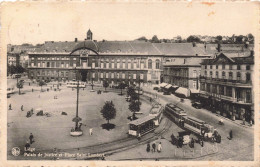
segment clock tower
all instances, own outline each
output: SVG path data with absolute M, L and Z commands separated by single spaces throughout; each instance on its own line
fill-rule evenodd
M 87 31 L 87 40 L 92 40 L 93 34 L 90 29 Z

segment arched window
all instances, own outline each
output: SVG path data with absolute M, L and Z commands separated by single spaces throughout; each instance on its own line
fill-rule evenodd
M 156 59 L 156 69 L 160 69 L 160 60 L 158 59 Z
M 150 58 L 148 61 L 148 69 L 152 69 L 152 60 Z

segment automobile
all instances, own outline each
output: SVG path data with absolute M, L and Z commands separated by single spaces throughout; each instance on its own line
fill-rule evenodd
M 153 90 L 158 90 L 160 88 L 158 87 L 154 87 Z
M 164 90 L 163 95 L 171 95 L 171 92 L 167 91 L 165 91 Z
M 192 105 L 193 107 L 198 109 L 202 108 L 202 104 L 199 102 L 193 102 Z
M 158 92 L 162 92 L 164 91 L 160 88 L 156 91 Z

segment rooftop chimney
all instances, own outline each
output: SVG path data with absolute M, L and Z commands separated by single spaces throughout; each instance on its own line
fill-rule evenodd
M 75 38 L 75 42 L 79 41 L 77 40 L 79 39 Z

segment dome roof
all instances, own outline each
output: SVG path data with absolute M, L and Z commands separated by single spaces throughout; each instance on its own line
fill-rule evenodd
M 75 51 L 83 49 L 87 49 L 92 51 L 96 53 L 97 55 L 99 51 L 99 47 L 98 46 L 94 41 L 90 40 L 85 40 L 85 41 L 78 43 L 73 49 L 70 54 L 74 53 Z

